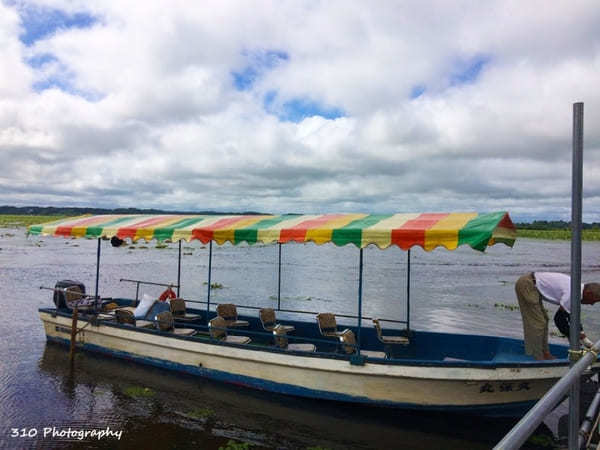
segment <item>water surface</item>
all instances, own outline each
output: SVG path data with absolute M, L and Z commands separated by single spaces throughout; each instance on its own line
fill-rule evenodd
M 85 353 L 78 353 L 73 369 L 68 363 L 68 349 L 47 343 L 36 309 L 51 306 L 51 293 L 38 286 L 53 286 L 58 279 L 81 280 L 92 294 L 95 288 L 97 240 L 25 237 L 23 230 L 0 229 L 0 300 L 3 316 L 0 352 L 0 446 L 7 448 L 130 448 L 219 448 L 231 439 L 268 448 L 397 448 L 400 442 L 403 448 L 489 448 L 509 430 L 512 422 L 483 420 L 475 427 L 472 418 L 440 414 L 422 414 L 279 396 L 227 385 Z M 411 250 L 410 325 L 415 329 L 522 337 L 520 312 L 506 307 L 517 305 L 513 284 L 521 274 L 534 270 L 569 272 L 570 243 L 522 239 L 511 249 L 499 244 L 483 254 L 464 247 L 452 252 L 440 249 L 428 253 L 418 249 Z M 332 245 L 294 244 L 282 246 L 281 308 L 356 314 L 359 252 L 353 245 L 339 248 Z M 223 286 L 211 291 L 211 301 L 275 307 L 277 300 L 277 246 L 237 246 L 213 246 L 212 280 Z M 177 244 L 158 250 L 153 242 L 113 249 L 108 242 L 102 242 L 100 296 L 135 296 L 135 284 L 118 281 L 123 278 L 163 282 L 177 281 Z M 363 315 L 404 320 L 407 312 L 406 253 L 398 249 L 365 249 Z M 207 299 L 208 246 L 183 243 L 181 295 L 188 299 Z M 45 426 L 58 428 L 123 430 L 122 439 L 70 440 L 40 436 Z M 583 281 L 600 280 L 599 243 L 583 244 Z M 600 307 L 582 306 L 582 321 L 592 340 L 600 339 Z M 36 438 L 12 438 L 11 429 L 38 430 Z M 161 289 L 145 286 L 140 294 L 157 296 Z M 552 325 L 551 340 L 565 343 Z M 147 389 L 148 397 L 135 395 L 138 389 Z

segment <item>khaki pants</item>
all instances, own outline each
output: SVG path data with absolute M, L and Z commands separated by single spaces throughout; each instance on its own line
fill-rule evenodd
M 548 341 L 548 326 L 549 318 L 542 304 L 542 298 L 533 281 L 531 274 L 527 274 L 520 277 L 516 282 L 515 289 L 518 300 L 523 322 L 525 349 L 525 353 L 532 356 L 537 359 L 543 359 L 544 353 L 549 352 Z

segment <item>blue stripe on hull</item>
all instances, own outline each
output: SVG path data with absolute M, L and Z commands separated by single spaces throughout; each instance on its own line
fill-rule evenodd
M 404 409 L 451 412 L 467 414 L 475 414 L 493 417 L 521 417 L 534 405 L 536 401 L 519 402 L 504 404 L 479 405 L 469 406 L 443 405 L 424 405 L 371 400 L 365 397 L 360 397 L 326 391 L 310 389 L 294 385 L 279 383 L 252 377 L 242 376 L 216 370 L 176 363 L 170 361 L 148 357 L 142 357 L 126 352 L 115 350 L 92 344 L 78 344 L 78 348 L 89 351 L 157 367 L 207 378 L 236 385 L 287 395 L 354 403 L 361 403 L 376 406 Z M 70 345 L 70 340 L 56 337 L 47 336 L 47 340 L 65 345 Z

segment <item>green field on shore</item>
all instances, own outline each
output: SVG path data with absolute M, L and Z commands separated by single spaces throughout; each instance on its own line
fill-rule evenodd
M 37 224 L 59 220 L 69 216 L 64 216 L 55 215 L 51 216 L 33 215 L 0 215 L 0 228 L 10 228 L 25 227 L 33 224 Z M 554 240 L 569 240 L 571 237 L 571 232 L 567 229 L 536 230 L 532 229 L 518 229 L 518 238 L 525 238 L 543 239 Z M 582 239 L 585 241 L 600 241 L 600 230 L 596 229 L 587 229 L 582 231 Z

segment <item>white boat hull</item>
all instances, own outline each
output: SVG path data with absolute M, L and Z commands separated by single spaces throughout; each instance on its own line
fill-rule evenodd
M 490 415 L 514 415 L 523 412 L 545 393 L 569 368 L 565 365 L 534 367 L 465 367 L 456 366 L 382 363 L 368 361 L 363 365 L 353 365 L 347 360 L 307 354 L 307 356 L 275 351 L 265 351 L 255 347 L 234 347 L 207 340 L 181 338 L 138 329 L 101 324 L 96 326 L 80 320 L 77 327 L 86 327 L 77 334 L 78 345 L 86 349 L 180 371 L 279 393 L 397 407 L 484 413 Z M 71 318 L 40 311 L 48 340 L 66 343 L 70 342 Z

